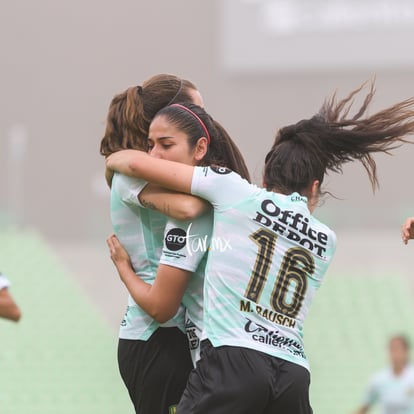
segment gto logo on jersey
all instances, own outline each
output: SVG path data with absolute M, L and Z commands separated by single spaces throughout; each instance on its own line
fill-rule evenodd
M 186 244 L 187 235 L 185 231 L 183 229 L 179 228 L 175 228 L 170 230 L 167 234 L 165 238 L 165 242 L 168 249 L 172 251 L 177 251 L 183 248 Z
M 233 171 L 225 167 L 217 166 L 210 166 L 210 169 L 214 172 L 218 174 L 228 174 L 232 172 Z

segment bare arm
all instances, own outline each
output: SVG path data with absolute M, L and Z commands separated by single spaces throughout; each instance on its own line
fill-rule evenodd
M 409 239 L 414 239 L 414 217 L 410 217 L 405 220 L 405 221 L 402 226 L 402 237 L 404 244 L 407 244 Z
M 170 189 L 184 193 L 191 193 L 191 186 L 194 167 L 184 164 L 152 157 L 142 151 L 132 150 L 124 150 L 111 154 L 106 159 L 106 167 L 111 170 L 114 170 L 126 175 L 137 177 Z
M 211 206 L 208 202 L 200 198 L 186 194 L 180 193 L 166 189 L 155 184 L 149 183 L 141 192 L 139 195 L 139 200 L 145 207 L 153 209 L 176 219 L 185 221 L 193 219 L 205 213 Z
M 17 322 L 21 316 L 21 312 L 18 306 L 10 294 L 7 288 L 5 288 L 0 290 L 0 317 L 1 317 Z
M 177 312 L 181 302 L 182 297 L 186 289 L 191 272 L 186 271 L 173 267 L 165 265 L 160 265 L 153 285 L 147 283 L 137 276 L 132 268 L 129 255 L 114 234 L 107 239 L 107 244 L 110 250 L 111 258 L 115 265 L 122 281 L 125 285 L 135 302 L 140 306 L 152 317 L 157 321 L 161 323 L 165 322 L 172 318 Z

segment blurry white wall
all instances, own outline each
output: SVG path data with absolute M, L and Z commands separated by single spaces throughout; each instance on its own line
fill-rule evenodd
M 378 33 L 378 24 L 374 28 L 378 36 L 364 37 L 362 50 L 365 64 L 324 65 L 313 67 L 285 65 L 278 69 L 230 70 L 226 62 L 225 49 L 228 31 L 234 27 L 238 11 L 251 7 L 251 17 L 266 3 L 275 7 L 276 1 L 231 0 L 199 2 L 179 0 L 173 2 L 125 0 L 119 3 L 107 0 L 37 1 L 18 0 L 0 5 L 0 48 L 2 52 L 0 84 L 0 189 L 0 222 L 8 216 L 37 229 L 50 238 L 69 240 L 96 238 L 102 240 L 110 231 L 107 194 L 103 181 L 103 160 L 99 153 L 99 145 L 104 129 L 107 108 L 113 95 L 132 85 L 136 85 L 155 73 L 168 72 L 193 80 L 203 93 L 208 111 L 225 125 L 244 153 L 256 182 L 261 183 L 262 161 L 278 127 L 315 114 L 325 98 L 336 90 L 341 97 L 376 74 L 377 94 L 371 112 L 414 95 L 414 74 L 413 57 L 406 45 L 394 44 L 406 59 L 387 66 L 388 53 L 381 54 L 391 29 Z M 359 164 L 346 165 L 343 176 L 333 175 L 327 180 L 328 188 L 341 200 L 329 199 L 317 214 L 336 227 L 396 227 L 407 214 L 414 214 L 410 168 L 414 153 L 414 147 L 406 146 L 394 152 L 394 157 L 378 156 L 378 167 L 381 189 L 374 197 L 367 177 Z M 16 172 L 10 165 L 9 135 L 17 125 L 22 127 L 27 135 L 18 178 L 12 177 Z M 358 39 L 359 33 L 352 34 L 347 27 L 339 44 L 323 51 L 325 64 L 334 58 L 336 47 L 353 57 L 351 47 Z M 270 41 L 265 45 L 269 61 L 275 63 L 285 50 Z M 240 37 L 240 47 L 245 62 L 255 62 L 254 50 Z M 300 43 L 288 53 L 305 53 Z M 403 25 L 398 39 L 414 26 Z M 375 58 L 370 66 L 367 59 L 374 50 Z M 313 47 L 320 57 L 321 51 L 317 42 Z M 231 5 L 232 20 L 225 20 Z M 300 1 L 292 2 L 300 12 Z M 318 33 L 323 39 L 330 35 Z M 259 50 L 263 45 L 252 45 Z

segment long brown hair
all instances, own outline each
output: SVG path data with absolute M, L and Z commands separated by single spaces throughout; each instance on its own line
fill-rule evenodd
M 174 102 L 192 101 L 191 94 L 191 90 L 197 90 L 196 86 L 191 82 L 173 75 L 167 74 L 160 74 L 154 76 L 147 80 L 140 86 L 134 86 L 127 89 L 121 93 L 114 96 L 110 104 L 107 116 L 106 127 L 105 132 L 100 145 L 100 155 L 107 156 L 114 152 L 124 149 L 133 149 L 146 150 L 149 126 L 155 114 L 163 107 Z
M 319 112 L 310 119 L 302 120 L 295 124 L 284 127 L 278 131 L 274 143 L 265 160 L 264 181 L 267 189 L 276 191 L 286 194 L 293 192 L 303 193 L 314 179 L 321 183 L 327 170 L 342 173 L 342 165 L 350 161 L 359 160 L 363 165 L 371 182 L 374 191 L 379 185 L 378 181 L 375 161 L 371 154 L 376 152 L 387 153 L 407 141 L 407 136 L 414 134 L 414 98 L 407 99 L 377 113 L 363 118 L 375 93 L 374 82 L 371 82 L 369 91 L 360 107 L 353 116 L 348 115 L 353 105 L 355 96 L 364 88 L 365 84 L 353 91 L 344 99 L 337 103 L 335 94 L 331 99 L 326 100 Z

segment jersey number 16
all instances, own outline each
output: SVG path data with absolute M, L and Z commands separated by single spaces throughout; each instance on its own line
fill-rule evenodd
M 296 317 L 300 309 L 306 293 L 308 275 L 314 274 L 315 266 L 313 257 L 308 251 L 301 247 L 293 247 L 288 249 L 282 259 L 278 274 L 275 280 L 270 302 L 271 307 L 277 312 L 292 318 Z M 258 246 L 258 251 L 255 264 L 245 293 L 245 297 L 253 302 L 258 303 L 268 276 L 276 246 L 277 234 L 267 229 L 260 229 L 249 236 L 252 241 Z

